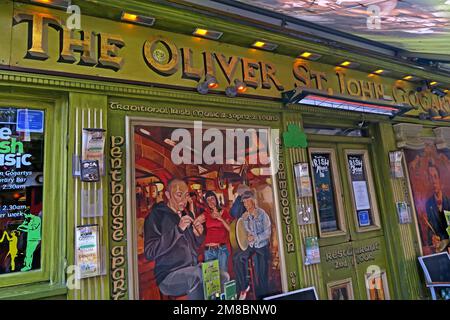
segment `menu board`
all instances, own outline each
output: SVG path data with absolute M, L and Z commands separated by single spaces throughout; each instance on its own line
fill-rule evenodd
M 347 158 L 348 164 L 348 168 L 352 186 L 354 202 L 358 219 L 359 226 L 361 227 L 368 226 L 372 225 L 372 216 L 370 199 L 369 195 L 367 182 L 365 170 L 364 155 L 362 154 L 355 154 L 353 155 L 348 155 Z
M 41 268 L 41 231 L 43 215 L 42 208 L 43 192 L 44 140 L 45 113 L 41 110 L 6 107 L 0 107 L 0 274 L 24 272 Z
M 332 178 L 330 154 L 322 153 L 313 153 L 311 156 L 312 167 L 317 204 L 320 218 L 320 226 L 322 231 L 335 231 L 338 229 L 337 220 L 337 212 L 334 194 L 334 188 Z

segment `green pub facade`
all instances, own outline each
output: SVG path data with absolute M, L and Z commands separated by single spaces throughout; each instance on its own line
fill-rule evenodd
M 169 181 L 179 179 L 188 189 L 190 207 L 196 216 L 205 192 L 214 192 L 217 202 L 229 212 L 230 240 L 221 246 L 230 254 L 224 266 L 232 281 L 239 274 L 233 257 L 249 242 L 231 208 L 239 195 L 239 186 L 251 191 L 255 205 L 267 214 L 265 253 L 249 257 L 249 299 L 315 286 L 319 299 L 425 299 L 429 297 L 417 257 L 447 250 L 448 238 L 439 216 L 449 208 L 450 180 L 450 97 L 433 94 L 429 88 L 417 92 L 418 79 L 434 81 L 443 89 L 450 86 L 447 76 L 384 55 L 333 47 L 177 7 L 143 1 L 126 2 L 115 0 L 100 4 L 95 1 L 72 1 L 81 9 L 80 24 L 75 30 L 69 26 L 77 16 L 38 2 L 0 0 L 1 43 L 0 52 L 0 164 L 1 168 L 0 257 L 0 297 L 6 299 L 181 299 L 185 294 L 168 295 L 160 288 L 155 269 L 156 254 L 148 253 L 146 235 L 154 207 L 167 201 Z M 218 41 L 191 34 L 197 28 L 224 33 Z M 242 150 L 244 162 L 225 162 L 215 147 L 221 147 L 234 158 Z M 216 141 L 231 134 L 245 133 L 244 145 Z M 274 52 L 250 46 L 256 41 L 279 44 Z M 197 247 L 199 261 L 206 261 L 208 244 Z M 154 24 L 146 26 L 139 15 L 155 17 Z M 210 273 L 208 290 L 215 287 Z M 311 60 L 305 52 L 322 58 Z M 258 291 L 264 285 L 270 289 Z

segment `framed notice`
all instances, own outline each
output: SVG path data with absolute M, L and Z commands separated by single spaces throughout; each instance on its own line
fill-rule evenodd
M 353 300 L 354 298 L 352 283 L 352 279 L 348 277 L 348 279 L 341 280 L 333 282 L 327 284 L 328 298 L 330 300 Z
M 76 258 L 76 264 L 79 269 L 79 278 L 85 278 L 97 276 L 101 274 L 101 264 L 100 253 L 99 246 L 100 248 L 99 240 L 100 234 L 98 225 L 86 225 L 84 226 L 78 226 L 76 229 L 76 246 L 75 250 Z

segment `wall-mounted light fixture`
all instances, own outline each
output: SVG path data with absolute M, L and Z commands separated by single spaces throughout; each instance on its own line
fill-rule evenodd
M 34 3 L 43 5 L 60 9 L 68 10 L 67 9 L 71 4 L 71 0 L 31 0 L 32 3 Z
M 442 120 L 450 120 L 450 115 L 447 111 L 441 110 L 439 110 L 439 114 L 440 114 Z
M 230 86 L 226 88 L 225 93 L 228 97 L 233 97 L 237 96 L 238 93 L 244 93 L 247 89 L 247 85 L 243 82 L 237 79 L 235 79 L 234 82 L 234 86 Z
M 321 58 L 322 56 L 322 55 L 305 51 L 306 52 L 302 52 L 298 57 L 299 58 L 308 60 L 315 61 Z
M 382 69 L 378 69 L 373 72 L 372 73 L 372 74 L 381 75 L 386 75 L 390 73 L 390 71 Z
M 431 81 L 429 84 L 430 86 L 434 86 L 438 84 L 439 83 L 435 81 Z
M 361 64 L 354 62 L 349 61 L 345 61 L 343 62 L 339 65 L 340 67 L 351 68 L 356 68 Z
M 273 51 L 279 46 L 276 44 L 260 40 L 256 41 L 252 44 L 252 47 L 259 49 L 265 50 L 268 51 Z
M 128 12 L 122 12 L 121 19 L 122 21 L 147 26 L 153 26 L 155 22 L 156 19 L 152 17 L 146 16 L 141 15 Z
M 393 117 L 401 115 L 413 108 L 407 104 L 381 103 L 378 101 L 369 99 L 363 100 L 356 99 L 348 96 L 338 94 L 330 95 L 315 89 L 303 89 L 299 87 L 296 89 L 282 93 L 282 97 L 284 104 L 301 104 L 324 108 L 335 109 L 350 111 L 383 115 Z
M 419 80 L 419 78 L 411 75 L 407 75 L 402 78 L 402 79 L 407 81 L 411 81 L 411 82 Z
M 218 87 L 218 83 L 216 78 L 214 76 L 208 75 L 207 74 L 205 81 L 198 84 L 197 87 L 197 91 L 201 94 L 207 94 L 209 90 L 209 89 L 213 89 Z
M 194 36 L 196 36 L 213 40 L 217 40 L 220 39 L 223 34 L 223 32 L 216 31 L 203 28 L 196 28 L 193 33 Z
M 441 120 L 442 118 L 442 117 L 437 109 L 433 108 L 430 108 L 428 112 L 429 112 L 430 119 L 433 120 Z

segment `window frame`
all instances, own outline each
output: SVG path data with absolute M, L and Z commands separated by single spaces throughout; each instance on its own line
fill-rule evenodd
M 66 113 L 64 100 L 58 97 L 48 98 L 43 96 L 26 94 L 17 94 L 13 95 L 0 92 L 0 106 L 21 109 L 44 110 L 44 151 L 42 203 L 41 250 L 41 268 L 33 271 L 8 273 L 0 275 L 0 298 L 11 298 L 25 295 L 29 297 L 42 297 L 63 294 L 67 292 L 64 279 L 65 251 L 66 240 L 65 235 L 65 218 L 67 159 L 67 152 L 61 152 L 62 147 L 66 151 L 66 121 L 62 121 Z
M 314 203 L 316 214 L 318 226 L 319 234 L 321 238 L 327 238 L 336 237 L 340 236 L 347 235 L 348 230 L 347 229 L 346 219 L 344 209 L 343 196 L 337 161 L 337 152 L 334 148 L 320 147 L 311 147 L 313 148 L 308 148 L 309 162 L 311 170 L 311 175 L 313 186 L 313 191 Z M 332 179 L 334 190 L 334 197 L 336 204 L 337 211 L 336 215 L 338 227 L 338 230 L 334 231 L 327 232 L 323 232 L 321 226 L 320 213 L 317 199 L 316 188 L 314 173 L 312 172 L 313 168 L 312 161 L 312 154 L 329 154 L 330 156 L 332 175 Z

